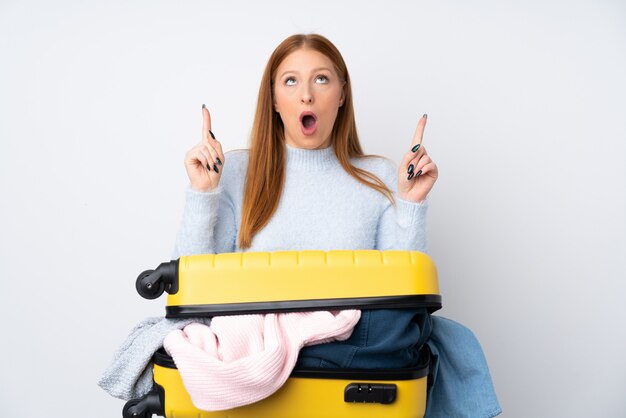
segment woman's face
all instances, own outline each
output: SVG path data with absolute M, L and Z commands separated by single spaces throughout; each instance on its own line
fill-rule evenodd
M 339 79 L 331 60 L 321 53 L 310 49 L 299 49 L 286 56 L 277 69 L 274 84 L 274 108 L 279 113 L 283 123 L 286 143 L 294 147 L 310 149 L 325 148 L 330 146 L 330 137 L 339 108 L 343 104 L 344 96 L 343 89 L 344 81 Z

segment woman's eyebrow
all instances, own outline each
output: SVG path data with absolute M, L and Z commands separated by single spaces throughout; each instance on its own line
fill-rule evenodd
M 280 75 L 281 79 L 285 74 L 290 73 L 294 73 L 299 74 L 299 71 L 293 70 L 289 70 L 285 71 Z M 311 70 L 311 72 L 316 72 L 321 70 L 325 70 L 330 71 L 330 69 L 326 67 L 319 67 Z

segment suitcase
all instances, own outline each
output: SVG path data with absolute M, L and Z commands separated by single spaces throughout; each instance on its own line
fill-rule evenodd
M 156 269 L 143 271 L 136 280 L 137 292 L 144 297 L 152 300 L 167 291 L 166 318 L 178 318 L 320 310 L 426 308 L 430 313 L 441 307 L 436 268 L 429 256 L 415 251 L 335 250 L 331 251 L 296 251 L 229 253 L 187 256 L 159 265 Z M 144 397 L 128 401 L 123 410 L 123 417 L 145 418 L 155 414 L 169 418 L 277 418 L 386 417 L 409 418 L 423 417 L 425 410 L 430 357 L 429 349 L 424 345 L 421 350 L 418 365 L 409 369 L 294 369 L 285 384 L 271 396 L 258 402 L 224 411 L 203 411 L 195 408 L 171 357 L 162 348 L 153 356 L 154 388 Z

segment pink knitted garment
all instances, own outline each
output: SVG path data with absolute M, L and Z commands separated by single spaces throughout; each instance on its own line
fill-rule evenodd
M 164 340 L 164 348 L 172 356 L 182 378 L 183 383 L 195 407 L 201 410 L 210 411 L 226 410 L 256 402 L 269 396 L 282 386 L 293 369 L 300 349 L 305 345 L 312 345 L 349 338 L 361 315 L 360 310 L 346 310 L 332 312 L 326 311 L 227 316 L 214 317 L 210 326 L 196 323 L 189 324 L 182 330 L 171 331 Z

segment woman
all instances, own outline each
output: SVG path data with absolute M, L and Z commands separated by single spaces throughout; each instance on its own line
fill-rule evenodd
M 185 166 L 190 182 L 186 195 L 186 203 L 173 257 L 184 255 L 241 251 L 394 249 L 426 251 L 425 221 L 427 206 L 426 198 L 438 177 L 438 170 L 421 143 L 427 116 L 420 118 L 411 146 L 398 167 L 386 158 L 363 155 L 356 130 L 349 75 L 341 54 L 331 42 L 319 35 L 294 35 L 283 41 L 272 54 L 263 74 L 252 132 L 250 149 L 225 153 L 212 131 L 210 114 L 203 105 L 202 141 L 185 154 Z M 433 321 L 430 347 L 439 356 L 437 376 L 431 392 L 427 416 L 494 417 L 500 412 L 480 347 L 469 330 L 450 320 Z M 415 363 L 421 335 L 428 335 L 430 324 L 419 319 L 421 311 L 397 310 L 365 310 L 351 338 L 345 342 L 306 347 L 300 353 L 299 365 L 325 367 L 408 367 Z M 462 353 L 446 350 L 435 342 L 453 338 Z M 448 366 L 453 370 L 467 369 L 468 376 L 456 376 L 446 370 Z

